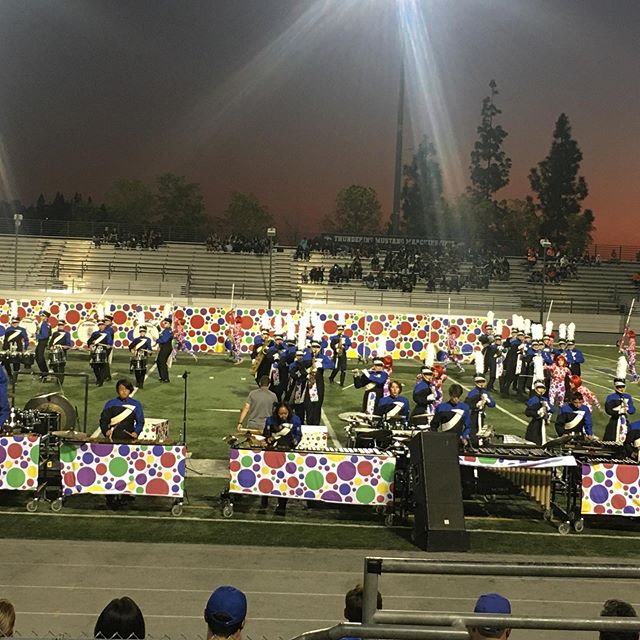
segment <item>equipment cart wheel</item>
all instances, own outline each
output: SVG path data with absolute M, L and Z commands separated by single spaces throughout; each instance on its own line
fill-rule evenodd
M 571 526 L 570 522 L 563 522 L 558 525 L 558 532 L 562 535 L 566 535 L 570 532 L 571 528 Z
M 394 516 L 391 512 L 385 516 L 384 521 L 385 526 L 390 527 L 392 527 L 394 523 Z
M 543 519 L 546 521 L 550 522 L 553 518 L 553 511 L 550 509 L 545 509 L 543 513 Z
M 585 526 L 584 521 L 585 520 L 581 518 L 577 520 L 573 524 L 575 532 L 580 533 L 584 530 Z
M 180 502 L 173 504 L 171 510 L 171 515 L 177 517 L 181 516 L 183 512 L 183 504 Z
M 37 499 L 32 499 L 26 503 L 26 510 L 31 513 L 33 513 L 37 511 L 38 510 L 39 502 Z
M 229 502 L 229 503 L 224 504 L 222 508 L 222 514 L 224 518 L 230 518 L 233 516 L 234 510 L 233 504 Z
M 61 511 L 63 507 L 63 500 L 62 498 L 58 498 L 51 502 L 51 503 L 50 507 L 52 511 L 57 513 Z

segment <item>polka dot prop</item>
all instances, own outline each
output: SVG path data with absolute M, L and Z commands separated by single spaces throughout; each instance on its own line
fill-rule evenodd
M 585 515 L 595 515 L 636 517 L 640 515 L 640 466 L 636 465 L 613 464 L 607 463 L 606 464 L 582 465 L 582 494 L 581 513 Z
M 301 449 L 326 449 L 328 445 L 328 430 L 326 426 L 318 425 L 301 425 L 302 436 L 298 446 Z
M 37 489 L 40 448 L 40 436 L 28 435 L 0 436 L 0 490 L 33 490 Z
M 323 338 L 327 340 L 336 333 L 338 324 L 345 323 L 345 333 L 353 342 L 347 353 L 349 358 L 377 356 L 382 336 L 388 355 L 404 359 L 424 359 L 429 341 L 435 343 L 437 348 L 443 348 L 450 328 L 454 331 L 459 351 L 467 357 L 480 348 L 479 337 L 486 327 L 486 319 L 478 317 L 452 316 L 420 314 L 373 313 L 350 311 L 329 312 L 314 310 L 315 316 L 322 327 Z M 292 317 L 297 327 L 302 312 L 294 309 L 269 310 L 262 308 L 229 308 L 205 306 L 193 307 L 178 307 L 174 309 L 174 318 L 184 320 L 186 347 L 193 352 L 224 352 L 225 333 L 233 331 L 237 317 L 241 328 L 241 351 L 244 355 L 251 353 L 254 338 L 259 334 L 263 316 L 268 317 L 272 328 L 278 325 L 274 320 L 279 316 L 284 327 Z M 166 301 L 161 301 L 156 305 L 143 305 L 125 302 L 112 304 L 115 348 L 126 348 L 134 337 L 137 314 L 143 312 L 148 325 L 158 328 L 163 315 L 162 309 Z M 59 310 L 56 304 L 51 305 L 53 328 L 60 320 L 67 324 L 75 347 L 84 346 L 91 332 L 96 329 L 96 301 L 68 302 L 65 318 L 55 318 Z M 23 319 L 23 326 L 33 334 L 36 316 L 42 307 L 42 300 L 31 300 L 19 302 L 19 314 Z M 10 301 L 0 298 L 0 338 L 9 322 Z M 504 334 L 508 335 L 510 319 L 504 321 Z
M 389 504 L 393 501 L 395 457 L 386 455 L 371 455 L 343 453 L 230 449 L 230 492 L 322 501 L 332 503 L 376 506 Z
M 183 497 L 186 466 L 186 447 L 179 445 L 149 445 L 105 443 L 63 443 L 60 447 L 62 486 L 63 496 L 85 493 L 98 494 L 159 496 L 166 497 Z

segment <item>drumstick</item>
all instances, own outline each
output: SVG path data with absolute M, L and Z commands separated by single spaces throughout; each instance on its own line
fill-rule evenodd
M 96 305 L 100 304 L 102 300 L 108 291 L 110 287 L 108 285 L 105 290 L 103 292 L 96 304 Z

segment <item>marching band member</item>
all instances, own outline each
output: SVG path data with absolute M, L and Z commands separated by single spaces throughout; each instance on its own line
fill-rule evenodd
M 344 387 L 347 364 L 347 351 L 352 347 L 352 342 L 350 338 L 344 335 L 345 325 L 340 323 L 337 328 L 337 334 L 330 338 L 330 346 L 333 353 L 334 369 L 329 378 L 330 383 L 333 383 L 338 373 L 340 374 L 340 386 Z
M 524 334 L 520 328 L 520 316 L 513 314 L 512 319 L 511 333 L 505 342 L 506 353 L 503 362 L 503 371 L 500 380 L 500 395 L 507 398 L 513 385 L 514 391 L 517 386 L 517 375 L 519 372 L 517 369 L 519 361 L 519 348 L 524 338 Z
M 452 362 L 457 368 L 460 373 L 464 372 L 464 369 L 460 363 L 462 356 L 458 349 L 456 333 L 458 329 L 454 326 L 450 326 L 448 330 L 447 337 L 445 343 L 445 347 L 447 359 L 447 362 Z
M 18 314 L 18 304 L 12 301 L 11 306 L 11 323 L 4 334 L 3 345 L 3 350 L 12 353 L 21 353 L 27 351 L 29 346 L 29 339 L 25 328 L 20 326 L 20 318 Z M 10 360 L 5 363 L 7 376 L 17 378 L 17 374 L 21 367 L 20 362 L 16 361 L 12 362 Z
M 555 358 L 554 364 L 550 366 L 544 365 L 545 370 L 549 371 L 551 376 L 549 391 L 549 399 L 552 405 L 559 405 L 563 403 L 565 399 L 566 385 L 567 378 L 571 376 L 571 372 L 566 365 L 566 359 L 563 354 L 559 354 Z
M 393 380 L 388 384 L 389 395 L 380 399 L 375 411 L 375 415 L 384 416 L 388 419 L 397 419 L 404 425 L 408 424 L 410 406 L 408 398 L 401 395 L 403 387 L 401 383 L 397 380 Z
M 40 379 L 44 381 L 49 371 L 45 356 L 46 349 L 51 335 L 51 326 L 49 323 L 49 319 L 51 315 L 50 311 L 43 308 L 40 312 L 38 316 L 40 320 L 36 333 L 36 340 L 35 359 L 41 374 Z
M 168 361 L 172 351 L 173 333 L 171 328 L 172 318 L 168 316 L 161 321 L 161 331 L 156 343 L 159 347 L 156 359 L 156 363 L 159 375 L 159 379 L 161 383 L 170 383 L 169 374 Z
M 491 392 L 495 391 L 494 387 L 496 379 L 500 380 L 503 371 L 504 351 L 501 334 L 496 332 L 493 342 L 484 350 L 484 357 L 486 368 L 484 373 L 488 376 L 488 382 L 487 389 Z
M 583 352 L 575 347 L 575 342 L 574 338 L 575 334 L 575 323 L 570 323 L 567 328 L 567 339 L 565 355 L 567 359 L 567 363 L 573 375 L 581 376 L 581 366 L 585 361 Z
M 260 341 L 254 341 L 251 357 L 251 366 L 250 370 L 256 381 L 257 382 L 263 375 L 269 375 L 271 364 L 267 356 L 268 351 L 272 346 L 273 342 L 270 337 L 268 329 L 263 329 Z
M 556 419 L 556 431 L 559 436 L 570 434 L 573 435 L 582 435 L 593 438 L 592 418 L 590 409 L 583 401 L 583 395 L 579 392 L 574 390 L 570 401 L 561 406 L 559 414 Z
M 388 374 L 384 370 L 384 363 L 382 358 L 375 357 L 373 361 L 371 370 L 366 369 L 353 371 L 354 383 L 355 388 L 365 388 L 362 405 L 362 411 L 370 415 L 374 414 L 378 403 L 381 397 L 383 397 L 385 384 L 388 378 Z
M 333 361 L 327 356 L 321 353 L 322 345 L 319 341 L 314 340 L 311 344 L 310 348 L 305 354 L 303 361 L 307 369 L 307 376 L 304 403 L 305 418 L 303 422 L 310 425 L 321 425 L 321 415 L 325 392 L 325 386 L 323 374 L 325 369 L 333 369 Z
M 548 441 L 547 431 L 553 412 L 553 407 L 550 403 L 546 393 L 546 385 L 543 377 L 537 377 L 533 384 L 533 394 L 526 404 L 525 411 L 525 415 L 530 418 L 524 437 L 528 441 L 539 445 L 543 445 Z M 542 364 L 541 362 L 536 373 L 541 374 Z
M 425 364 L 420 371 L 420 377 L 414 387 L 412 396 L 415 404 L 414 408 L 411 414 L 411 422 L 415 425 L 429 425 L 435 412 L 435 402 L 437 396 L 434 381 L 434 372 L 432 366 Z
M 117 397 L 106 402 L 100 417 L 100 428 L 104 436 L 113 441 L 120 440 L 130 441 L 136 440 L 143 429 L 145 420 L 142 405 L 138 400 L 130 396 L 134 389 L 132 383 L 126 379 L 119 379 L 116 384 Z
M 147 335 L 147 328 L 144 323 L 144 314 L 142 311 L 138 318 L 138 330 L 139 334 L 129 345 L 129 350 L 131 355 L 130 366 L 130 371 L 135 374 L 136 385 L 139 389 L 143 388 L 147 370 L 147 364 L 148 354 L 152 352 L 152 346 L 150 338 Z
M 605 401 L 605 411 L 610 418 L 605 428 L 604 435 L 604 440 L 609 442 L 614 441 L 622 444 L 625 440 L 628 428 L 628 416 L 635 414 L 635 408 L 632 397 L 625 392 L 626 384 L 625 376 L 627 366 L 625 356 L 620 356 L 617 367 L 616 376 L 614 380 L 614 393 L 608 395 Z
M 483 347 L 483 350 L 491 344 L 494 340 L 494 319 L 495 315 L 493 311 L 489 311 L 487 314 L 487 318 L 485 324 L 485 332 L 480 335 L 478 339 L 480 343 Z
M 87 342 L 87 346 L 90 350 L 90 365 L 94 372 L 96 379 L 96 385 L 101 387 L 104 383 L 106 374 L 107 350 L 107 342 L 108 336 L 105 330 L 105 323 L 103 319 L 98 319 L 98 329 L 91 334 Z
M 470 410 L 468 405 L 460 400 L 463 392 L 462 387 L 458 384 L 452 384 L 449 388 L 449 400 L 440 404 L 435 411 L 434 417 L 431 423 L 431 429 L 445 432 L 452 431 L 458 434 L 463 441 L 468 440 L 470 433 L 471 426 L 470 421 Z
M 632 382 L 637 382 L 640 378 L 636 370 L 636 336 L 635 332 L 627 327 L 622 338 L 619 342 L 619 350 L 626 358 L 628 364 L 627 367 L 627 372 L 630 377 Z
M 306 387 L 307 371 L 303 358 L 304 354 L 304 350 L 298 349 L 295 353 L 293 362 L 290 363 L 288 369 L 288 386 L 285 398 L 290 403 L 298 417 L 303 421 L 305 412 L 304 403 L 304 399 Z
M 486 386 L 487 382 L 484 372 L 484 359 L 481 352 L 476 352 L 475 359 L 476 374 L 474 378 L 475 386 L 468 393 L 464 401 L 470 408 L 471 414 L 471 427 L 469 439 L 474 446 L 478 441 L 477 433 L 482 430 L 486 417 L 486 407 L 492 408 L 496 406 L 496 402 L 491 396 Z
M 63 324 L 61 320 L 65 315 L 62 304 L 58 316 L 58 323 L 56 329 L 52 334 L 48 345 L 49 351 L 49 362 L 51 369 L 55 374 L 61 385 L 64 383 L 65 372 L 67 357 L 67 352 L 71 347 L 71 337 L 66 325 Z
M 112 357 L 115 331 L 113 325 L 113 316 L 110 311 L 111 307 L 110 303 L 106 302 L 104 306 L 106 312 L 104 315 L 105 332 L 107 336 L 106 342 L 107 354 L 107 358 L 105 366 L 105 381 L 111 381 L 111 374 L 110 365 Z
M 545 333 L 543 339 L 543 345 L 541 352 L 542 357 L 545 364 L 551 366 L 554 362 L 554 358 L 555 354 L 553 346 L 553 321 L 547 321 L 545 325 Z
M 570 390 L 579 392 L 582 394 L 584 402 L 593 413 L 593 407 L 595 406 L 598 410 L 602 410 L 601 405 L 596 395 L 588 388 L 582 384 L 581 377 L 577 375 L 572 375 L 570 379 Z

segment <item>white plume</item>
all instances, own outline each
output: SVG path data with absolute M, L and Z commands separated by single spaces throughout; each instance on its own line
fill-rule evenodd
M 283 332 L 284 326 L 283 320 L 282 316 L 279 314 L 274 317 L 274 330 L 276 334 L 280 334 Z
M 575 323 L 571 322 L 567 327 L 567 340 L 573 342 L 575 339 L 575 333 L 576 327 Z
M 544 380 L 544 364 L 543 360 L 542 355 L 538 353 L 533 358 L 533 381 L 540 380 Z
M 518 314 L 512 314 L 511 321 L 511 327 L 515 328 L 517 329 L 519 325 L 519 318 Z
M 67 308 L 65 304 L 61 302 L 58 306 L 59 309 L 58 314 L 58 318 L 61 322 L 65 322 L 66 318 Z
M 530 327 L 531 336 L 533 341 L 538 341 L 542 340 L 543 336 L 543 329 L 542 325 L 537 323 L 532 323 Z
M 296 330 L 295 321 L 293 316 L 289 315 L 286 322 L 286 336 L 288 341 L 294 341 L 296 338 Z
M 425 366 L 433 366 L 435 361 L 436 353 L 435 343 L 429 342 L 426 349 Z
M 144 311 L 139 311 L 137 314 L 137 325 L 138 327 L 144 325 L 145 325 L 145 316 Z
M 486 321 L 488 326 L 493 326 L 494 322 L 494 319 L 495 315 L 493 311 L 488 311 L 487 313 L 487 317 Z
M 102 304 L 97 304 L 96 307 L 96 313 L 98 317 L 100 320 L 104 318 L 104 309 Z
M 531 324 L 532 326 L 531 320 L 527 318 L 527 319 L 524 320 L 524 331 L 526 335 L 531 335 Z
M 547 336 L 551 336 L 553 332 L 553 321 L 546 321 L 545 326 L 544 334 Z
M 484 375 L 484 357 L 482 351 L 476 351 L 474 355 L 475 359 L 474 360 L 475 365 L 476 375 Z
M 346 323 L 346 314 L 343 312 L 338 312 L 336 315 L 336 319 L 335 321 L 337 325 L 345 325 Z
M 383 357 L 386 353 L 386 338 L 383 334 L 379 334 L 377 342 L 376 353 L 377 357 Z
M 265 329 L 270 330 L 270 327 L 271 328 L 269 315 L 266 312 L 262 314 L 260 323 L 261 327 L 261 329 Z
M 304 350 L 306 347 L 306 334 L 308 326 L 308 316 L 305 314 L 303 314 L 300 319 L 298 330 L 298 339 L 297 346 L 298 350 Z
M 18 316 L 18 305 L 17 301 L 13 300 L 12 300 L 10 304 L 10 310 L 11 320 L 14 317 Z
M 496 321 L 495 330 L 495 335 L 499 337 L 502 337 L 503 329 L 503 323 L 500 319 Z
M 45 311 L 49 312 L 52 302 L 51 298 L 47 297 L 48 298 L 45 298 L 42 304 L 42 310 Z
M 165 304 L 162 310 L 162 319 L 167 318 L 171 316 L 172 314 L 172 306 L 169 304 Z
M 566 340 L 567 334 L 567 325 L 564 323 L 560 323 L 558 329 L 558 336 L 560 340 Z
M 623 379 L 621 380 L 626 380 L 627 365 L 627 361 L 624 355 L 620 355 L 617 362 L 616 371 L 616 378 Z
M 314 325 L 313 336 L 313 340 L 318 341 L 322 341 L 323 335 L 323 326 L 321 322 L 320 323 L 319 318 L 317 318 L 317 322 Z

